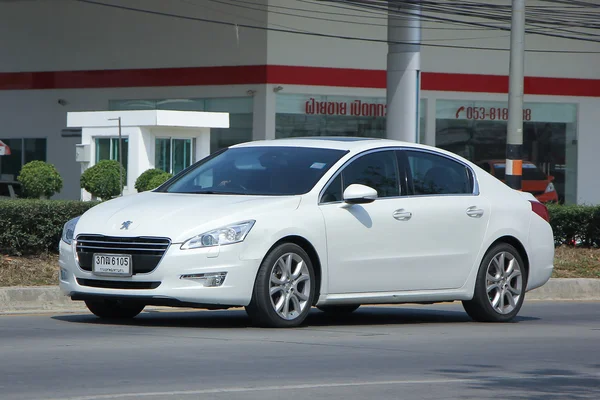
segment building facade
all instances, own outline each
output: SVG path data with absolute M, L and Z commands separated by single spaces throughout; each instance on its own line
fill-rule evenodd
M 394 132 L 386 132 L 386 92 L 387 16 L 322 1 L 267 0 L 166 2 L 159 0 L 102 1 L 106 6 L 67 0 L 0 1 L 0 56 L 0 140 L 9 146 L 12 154 L 0 157 L 0 181 L 13 181 L 24 163 L 38 158 L 53 163 L 64 178 L 64 189 L 56 198 L 80 199 L 79 177 L 82 169 L 75 156 L 76 145 L 81 143 L 81 132 L 66 126 L 68 111 L 169 110 L 227 112 L 230 116 L 229 128 L 211 129 L 211 151 L 248 140 L 318 135 L 351 135 L 394 138 Z M 419 124 L 414 140 L 447 149 L 478 163 L 505 158 L 509 52 L 495 49 L 509 49 L 509 32 L 453 24 L 424 22 L 422 28 Z M 596 172 L 600 167 L 596 153 L 600 148 L 600 51 L 597 43 L 528 35 L 525 71 L 524 157 L 552 179 L 560 198 L 568 203 L 600 203 L 600 187 Z M 185 137 L 156 137 L 154 166 L 175 174 L 197 158 Z M 119 158 L 115 138 L 103 136 L 95 139 L 93 159 Z M 347 38 L 379 39 L 378 43 Z

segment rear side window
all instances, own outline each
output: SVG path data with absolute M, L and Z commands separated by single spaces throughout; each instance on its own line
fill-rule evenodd
M 414 195 L 436 195 L 459 194 L 469 194 L 473 193 L 473 180 L 470 172 L 468 168 L 462 164 L 445 157 L 426 152 L 414 151 L 404 151 L 407 157 L 409 172 L 409 182 L 412 182 L 412 191 Z

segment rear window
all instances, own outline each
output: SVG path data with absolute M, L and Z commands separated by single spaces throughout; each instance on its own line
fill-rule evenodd
M 539 169 L 535 165 L 531 164 L 523 164 L 522 171 L 522 180 L 548 180 L 547 176 Z M 494 164 L 494 176 L 501 180 L 505 180 L 505 164 Z

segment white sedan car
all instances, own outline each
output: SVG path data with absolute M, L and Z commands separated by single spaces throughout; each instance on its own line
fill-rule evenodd
M 102 318 L 134 318 L 148 305 L 218 309 L 243 306 L 258 325 L 289 328 L 301 324 L 313 306 L 330 313 L 351 312 L 364 304 L 463 302 L 465 310 L 475 321 L 511 321 L 521 309 L 526 292 L 546 284 L 553 270 L 554 242 L 546 207 L 529 194 L 513 190 L 472 163 L 452 153 L 427 146 L 387 140 L 354 138 L 304 138 L 245 143 L 227 148 L 201 160 L 155 190 L 105 201 L 65 225 L 60 247 L 60 289 L 74 300 L 84 301 L 91 312 Z

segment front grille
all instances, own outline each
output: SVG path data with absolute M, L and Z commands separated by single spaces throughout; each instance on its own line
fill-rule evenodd
M 96 235 L 79 235 L 77 238 L 76 249 L 80 266 L 83 270 L 92 271 L 93 255 L 97 253 L 117 254 L 132 255 L 132 262 L 133 274 L 147 273 L 151 272 L 155 269 L 170 245 L 170 240 L 166 238 L 148 237 L 115 237 Z
M 78 285 L 98 288 L 121 289 L 154 289 L 160 286 L 161 282 L 144 282 L 122 281 L 111 281 L 101 280 L 85 279 L 77 278 Z

